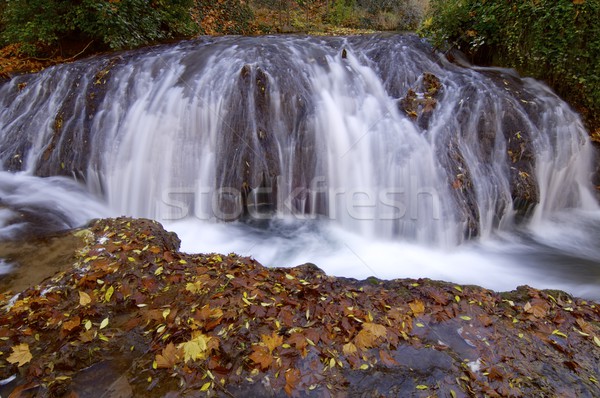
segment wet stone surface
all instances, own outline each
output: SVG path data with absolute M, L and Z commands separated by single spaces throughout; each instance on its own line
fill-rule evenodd
M 66 233 L 65 238 L 75 236 L 84 243 L 76 249 L 65 249 L 60 272 L 21 291 L 0 294 L 0 395 L 24 397 L 96 397 L 100 389 L 112 397 L 272 396 L 429 397 L 527 397 L 534 396 L 591 397 L 600 396 L 600 305 L 556 291 L 542 291 L 523 286 L 512 292 L 498 293 L 476 286 L 467 286 L 423 279 L 383 281 L 372 278 L 362 281 L 328 276 L 311 263 L 293 268 L 265 268 L 252 259 L 231 254 L 186 254 L 178 251 L 179 239 L 154 221 L 121 218 L 97 221 L 87 228 Z

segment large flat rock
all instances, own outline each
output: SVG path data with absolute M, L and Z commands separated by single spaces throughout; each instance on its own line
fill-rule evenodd
M 248 396 L 473 397 L 529 397 L 533 396 L 600 397 L 600 305 L 556 291 L 541 291 L 525 286 L 509 293 L 498 293 L 475 286 L 465 286 L 430 280 L 354 280 L 328 276 L 311 263 L 292 268 L 266 268 L 252 259 L 231 254 L 186 254 L 178 251 L 179 239 L 154 221 L 122 218 L 96 221 L 87 228 L 65 234 L 65 239 L 81 239 L 82 245 L 61 246 L 68 252 L 56 257 L 60 271 L 17 294 L 5 292 L 0 298 L 0 395 L 15 397 L 137 397 Z

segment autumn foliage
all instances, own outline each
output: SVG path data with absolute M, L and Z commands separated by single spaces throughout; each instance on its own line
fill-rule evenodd
M 565 391 L 581 396 L 600 394 L 597 366 L 600 355 L 600 306 L 559 292 L 543 292 L 527 287 L 502 295 L 481 288 L 425 280 L 359 281 L 328 276 L 313 265 L 268 269 L 251 259 L 229 254 L 190 255 L 177 252 L 178 238 L 164 231 L 157 222 L 145 220 L 101 220 L 75 234 L 86 243 L 69 269 L 19 294 L 0 294 L 0 380 L 11 380 L 0 393 L 13 396 L 86 396 L 85 383 L 99 371 L 114 378 L 94 378 L 95 391 L 119 387 L 132 396 L 194 396 L 202 391 L 218 396 L 339 396 L 350 392 L 377 393 L 381 396 L 539 396 L 564 396 Z

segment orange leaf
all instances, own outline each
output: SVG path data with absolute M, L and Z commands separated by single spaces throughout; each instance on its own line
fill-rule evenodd
M 301 374 L 299 370 L 297 369 L 289 369 L 285 372 L 285 376 L 286 384 L 284 388 L 285 391 L 288 396 L 291 396 L 296 388 L 300 379 Z
M 253 353 L 249 357 L 253 362 L 259 365 L 263 369 L 267 369 L 274 360 L 273 356 L 268 352 L 266 347 L 262 346 L 253 346 Z

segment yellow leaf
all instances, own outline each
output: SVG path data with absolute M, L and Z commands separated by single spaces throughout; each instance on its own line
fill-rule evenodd
M 367 364 L 362 364 L 360 367 L 361 370 L 367 370 L 369 367 L 369 365 Z
M 561 332 L 557 329 L 555 330 L 553 330 L 552 335 L 556 335 L 564 338 L 567 338 L 567 335 Z
M 356 353 L 357 352 L 357 348 L 353 343 L 349 342 L 349 343 L 343 345 L 343 351 L 344 355 L 348 356 Z
M 418 385 L 417 384 L 416 389 L 420 390 L 424 390 L 429 389 L 429 387 L 425 385 Z
M 420 300 L 416 300 L 414 301 L 409 303 L 409 306 L 415 316 L 417 316 L 424 313 L 424 303 Z
M 470 321 L 471 319 L 471 317 L 467 316 L 460 316 L 461 319 L 466 321 Z
M 106 327 L 106 325 L 107 327 L 109 323 L 109 319 L 108 317 L 104 319 L 103 319 L 100 325 L 99 329 L 102 329 Z
M 278 334 L 278 333 L 274 331 L 271 336 L 267 335 L 261 335 L 261 339 L 268 349 L 270 354 L 276 348 L 282 345 L 283 343 L 283 337 Z
M 378 324 L 366 322 L 363 325 L 363 329 L 368 331 L 376 337 L 386 337 L 387 335 L 387 330 L 385 326 Z
M 183 343 L 179 344 L 178 347 L 179 349 L 183 349 L 184 355 L 184 361 L 187 362 L 190 360 L 198 360 L 205 359 L 208 349 L 208 344 L 210 337 L 205 335 L 200 332 L 194 332 L 190 341 Z
M 109 302 L 114 292 L 114 287 L 112 286 L 110 286 L 107 290 L 105 294 L 105 301 L 108 302 Z
M 86 330 L 90 330 L 92 326 L 92 322 L 89 320 L 87 320 L 84 326 Z
M 186 290 L 191 292 L 192 293 L 201 293 L 202 291 L 203 285 L 204 285 L 202 281 L 197 281 L 193 283 L 190 282 L 186 284 Z
M 201 387 L 200 391 L 207 391 L 210 387 L 212 383 L 213 382 L 208 382 L 204 384 Z
M 91 303 L 91 297 L 85 292 L 79 291 L 79 303 L 81 306 L 85 306 L 90 303 Z
M 7 359 L 8 362 L 12 364 L 18 364 L 19 367 L 31 361 L 32 357 L 27 343 L 23 343 L 12 347 L 13 352 L 11 354 Z
M 596 336 L 595 335 L 593 339 L 596 345 L 600 346 L 600 339 Z

